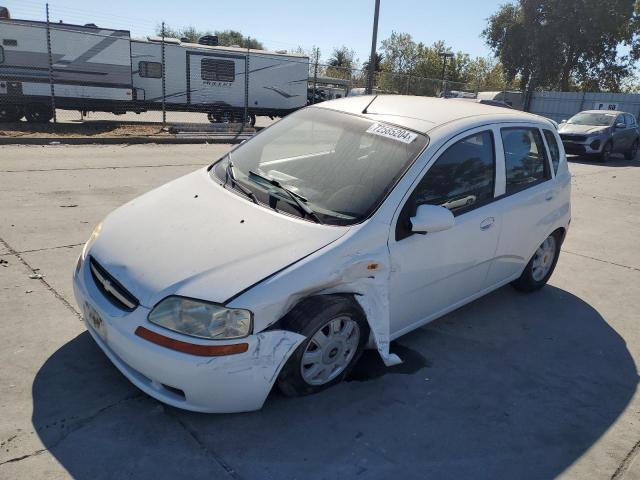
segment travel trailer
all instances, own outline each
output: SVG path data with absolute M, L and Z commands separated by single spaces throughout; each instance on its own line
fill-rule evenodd
M 162 39 L 150 36 L 145 40 L 132 39 L 129 31 L 100 28 L 94 25 L 50 24 L 51 65 L 49 59 L 46 22 L 0 18 L 0 121 L 16 121 L 24 117 L 31 122 L 48 122 L 53 116 L 51 93 L 53 88 L 56 108 L 83 111 L 103 111 L 118 114 L 162 109 L 163 88 Z M 215 36 L 201 38 L 201 44 L 188 43 L 178 39 L 164 38 L 164 74 L 165 108 L 170 111 L 190 111 L 207 113 L 211 122 L 241 121 L 244 113 L 246 92 L 250 120 L 255 121 L 255 115 L 282 116 L 306 105 L 309 61 L 306 56 L 215 45 Z

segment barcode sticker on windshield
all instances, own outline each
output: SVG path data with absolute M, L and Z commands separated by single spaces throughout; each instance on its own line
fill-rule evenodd
M 408 144 L 415 140 L 418 136 L 417 134 L 401 128 L 395 127 L 390 126 L 378 123 L 375 123 L 368 128 L 366 132 L 369 133 L 389 138 Z

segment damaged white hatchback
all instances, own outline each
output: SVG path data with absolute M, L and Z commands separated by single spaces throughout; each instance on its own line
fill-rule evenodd
M 117 368 L 143 391 L 163 402 L 189 410 L 207 412 L 234 412 L 260 409 L 275 383 L 287 395 L 311 394 L 343 380 L 366 347 L 376 348 L 388 366 L 402 361 L 388 350 L 390 341 L 509 282 L 522 291 L 541 289 L 552 273 L 570 222 L 570 177 L 563 148 L 553 123 L 543 118 L 497 107 L 439 99 L 382 95 L 353 97 L 305 108 L 275 123 L 212 164 L 145 194 L 109 214 L 96 229 L 83 250 L 74 275 L 75 294 L 91 335 Z

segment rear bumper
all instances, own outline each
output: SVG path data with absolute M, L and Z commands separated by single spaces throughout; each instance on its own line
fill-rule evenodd
M 73 280 L 75 298 L 82 311 L 88 330 L 98 345 L 117 368 L 135 385 L 149 395 L 164 403 L 183 409 L 200 412 L 223 413 L 250 411 L 260 409 L 266 399 L 281 368 L 294 350 L 305 338 L 299 334 L 280 330 L 259 333 L 234 342 L 206 341 L 195 339 L 166 330 L 147 322 L 148 309 L 140 306 L 131 312 L 123 312 L 109 303 L 95 285 L 86 265 L 82 265 Z M 201 344 L 248 343 L 247 352 L 227 356 L 209 357 L 197 356 L 175 351 L 141 338 L 134 333 L 139 326 L 178 340 Z M 90 308 L 103 320 L 98 329 L 88 320 Z

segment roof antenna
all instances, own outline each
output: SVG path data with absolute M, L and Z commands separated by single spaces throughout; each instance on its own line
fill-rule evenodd
M 366 114 L 368 113 L 367 110 L 370 106 L 376 99 L 378 95 L 376 94 L 371 101 L 371 102 L 368 103 L 367 106 L 363 109 L 362 114 Z

